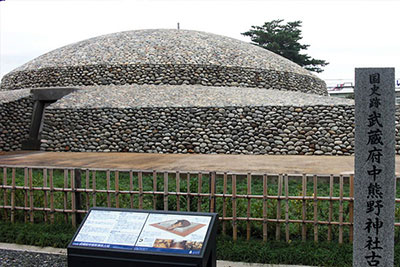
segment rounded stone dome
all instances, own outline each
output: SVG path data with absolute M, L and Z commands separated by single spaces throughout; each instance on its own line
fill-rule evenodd
M 62 47 L 45 54 L 23 65 L 4 76 L 0 87 L 3 90 L 48 87 L 101 85 L 152 84 L 167 84 L 171 85 L 190 84 L 199 84 L 207 86 L 252 87 L 271 89 L 290 90 L 325 95 L 327 94 L 325 83 L 313 74 L 294 63 L 278 55 L 260 47 L 236 39 L 203 32 L 184 30 L 158 30 L 138 30 L 109 34 L 89 39 Z

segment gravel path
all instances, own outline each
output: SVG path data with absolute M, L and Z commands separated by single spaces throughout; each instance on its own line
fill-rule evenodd
M 37 266 L 44 267 L 67 267 L 67 255 L 61 255 L 53 254 L 30 252 L 24 251 L 6 250 L 0 249 L 0 267 L 10 266 L 14 267 L 18 266 L 29 267 L 33 267 Z M 277 265 L 267 264 L 247 263 L 224 261 L 217 261 L 217 267 L 302 267 L 297 265 Z
M 8 250 L 0 249 L 0 267 L 7 266 L 27 266 L 32 267 L 30 266 L 53 267 L 62 267 L 67 266 L 67 258 L 65 255 L 51 254 L 30 252 L 24 251 Z
M 325 105 L 353 105 L 355 101 L 336 97 L 331 97 L 290 91 L 272 90 L 253 88 L 231 87 L 214 87 L 195 85 L 157 85 L 127 85 L 123 86 L 105 86 L 83 87 L 86 90 L 80 90 L 69 95 L 58 101 L 49 107 L 56 108 L 101 108 L 154 107 L 215 107 L 238 106 L 302 106 Z
M 78 91 L 67 96 L 50 106 L 53 108 L 108 108 L 147 107 L 215 107 L 238 106 L 292 106 L 327 105 L 353 105 L 355 101 L 336 97 L 323 96 L 298 92 L 253 88 L 231 87 L 215 87 L 196 85 L 133 85 L 117 86 L 87 86 Z M 0 103 L 4 103 L 11 102 L 26 97 L 30 95 L 30 89 L 19 89 L 21 90 L 4 91 L 0 91 Z

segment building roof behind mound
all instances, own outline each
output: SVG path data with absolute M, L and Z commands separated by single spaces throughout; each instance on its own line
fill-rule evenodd
M 84 87 L 80 90 L 70 94 L 48 107 L 50 108 L 65 109 L 94 108 L 134 108 L 157 107 L 218 107 L 241 106 L 302 106 L 325 105 L 354 105 L 354 101 L 347 99 L 309 94 L 299 92 L 250 88 L 222 87 L 214 87 L 193 85 L 177 86 L 161 85 L 157 86 L 151 85 L 130 85 L 126 86 L 104 86 Z
M 236 39 L 204 32 L 185 30 L 159 29 L 151 30 L 139 30 L 114 33 L 96 37 L 65 46 L 45 54 L 29 62 L 14 70 L 18 71 L 35 70 L 43 68 L 48 68 L 72 66 L 93 65 L 169 64 L 210 65 L 263 69 L 292 72 L 305 75 L 313 75 L 293 62 L 267 50 Z

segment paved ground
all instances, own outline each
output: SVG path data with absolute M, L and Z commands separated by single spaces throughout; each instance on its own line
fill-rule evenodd
M 44 247 L 30 246 L 14 244 L 4 243 L 0 243 L 0 252 L 4 252 L 0 256 L 0 262 L 0 266 L 17 266 L 22 264 L 26 266 L 58 266 L 62 267 L 66 266 L 66 257 L 67 253 L 66 249 L 58 249 L 50 247 Z M 276 265 L 268 264 L 246 263 L 237 262 L 221 261 L 217 261 L 217 267 L 301 267 L 297 265 Z M 1 261 L 3 257 L 3 261 Z

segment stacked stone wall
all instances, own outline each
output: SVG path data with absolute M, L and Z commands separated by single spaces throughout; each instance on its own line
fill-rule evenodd
M 155 108 L 119 109 L 115 108 L 101 109 L 47 109 L 45 116 L 42 150 L 53 151 L 81 151 L 169 153 L 200 153 L 204 154 L 215 153 L 240 154 L 341 155 L 352 155 L 354 151 L 354 106 L 341 105 L 343 106 L 313 106 L 291 107 L 284 106 L 270 107 L 229 107 L 221 108 L 217 107 L 197 108 Z M 397 137 L 396 152 L 400 155 L 400 138 Z M 400 113 L 398 109 L 397 121 L 400 117 Z M 400 127 L 397 122 L 396 132 Z
M 31 97 L 25 97 L 27 98 L 22 98 L 15 101 L 0 103 L 0 151 L 12 151 L 21 150 L 21 146 L 22 142 L 28 138 L 29 134 L 29 129 L 31 121 L 32 116 L 33 102 Z
M 178 65 L 158 64 L 143 64 L 139 65 L 115 65 L 111 66 L 103 65 L 95 65 L 77 66 L 53 68 L 46 68 L 30 71 L 18 71 L 9 73 L 2 79 L 1 86 L 1 90 L 12 90 L 24 88 L 71 86 L 114 85 L 141 84 L 152 84 L 157 85 L 162 84 L 171 85 L 194 84 L 206 86 L 226 86 L 255 87 L 260 88 L 282 90 L 282 89 L 322 95 L 327 95 L 326 84 L 321 80 L 308 75 L 305 75 L 292 72 L 236 67 L 229 67 L 213 65 L 186 65 L 182 64 Z

